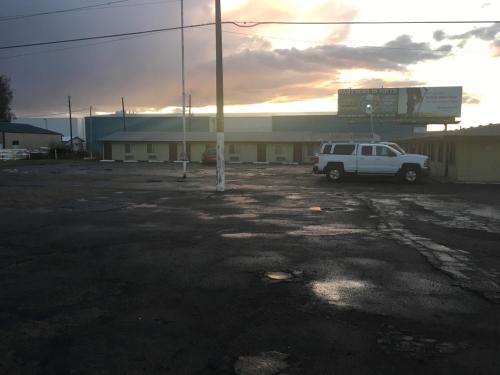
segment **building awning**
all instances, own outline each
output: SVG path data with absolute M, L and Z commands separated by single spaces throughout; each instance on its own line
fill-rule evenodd
M 260 142 L 267 143 L 317 143 L 331 140 L 346 141 L 365 140 L 371 138 L 370 134 L 331 133 L 295 132 L 227 132 L 225 135 L 225 142 L 247 142 L 256 143 Z M 175 132 L 130 132 L 117 132 L 98 139 L 99 142 L 183 142 L 183 133 Z M 191 142 L 202 142 L 209 143 L 216 142 L 216 133 L 212 132 L 186 132 L 186 141 Z

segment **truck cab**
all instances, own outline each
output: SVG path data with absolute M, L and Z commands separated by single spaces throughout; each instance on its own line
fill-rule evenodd
M 313 173 L 324 173 L 332 181 L 340 181 L 345 174 L 401 176 L 404 181 L 411 183 L 419 181 L 422 177 L 429 174 L 429 168 L 428 157 L 424 155 L 411 154 L 407 154 L 399 146 L 395 147 L 387 143 L 334 143 L 330 142 L 322 145 L 320 152 L 313 167 Z

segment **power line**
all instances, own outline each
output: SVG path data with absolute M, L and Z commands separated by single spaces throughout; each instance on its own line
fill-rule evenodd
M 105 3 L 81 7 L 52 11 L 42 12 L 30 14 L 25 14 L 9 16 L 0 17 L 0 22 L 5 21 L 15 20 L 34 17 L 48 15 L 53 15 L 57 14 L 74 12 L 99 10 L 120 8 L 137 7 L 170 3 L 175 3 L 181 0 L 166 0 L 150 1 L 138 3 L 122 4 L 131 0 L 121 0 L 119 1 L 113 1 Z
M 500 21 L 342 21 L 320 22 L 303 22 L 281 21 L 244 22 L 230 21 L 225 21 L 221 23 L 231 25 L 242 28 L 250 28 L 265 25 L 275 24 L 278 25 L 381 25 L 385 24 L 389 25 L 400 24 L 467 24 L 500 23 Z M 184 29 L 189 29 L 207 26 L 214 26 L 215 22 L 207 22 L 207 23 L 165 28 L 151 29 L 142 31 L 103 35 L 61 40 L 13 45 L 0 47 L 1 50 L 39 46 L 77 42 L 90 40 L 105 39 L 128 36 L 147 34 Z
M 4 50 L 11 49 L 38 46 L 68 43 L 84 41 L 91 40 L 106 39 L 120 37 L 128 36 L 149 34 L 168 31 L 180 30 L 183 27 L 179 26 L 177 27 L 163 28 L 146 30 L 142 31 L 114 34 L 102 35 L 90 37 L 86 37 L 70 39 L 44 42 L 33 43 L 13 45 L 0 47 L 0 50 Z M 194 28 L 202 26 L 210 26 L 216 24 L 212 22 L 208 23 L 191 25 L 184 26 L 185 29 Z
M 226 21 L 222 24 L 232 24 L 239 27 L 246 27 L 248 28 L 265 25 L 388 25 L 411 24 L 473 24 L 500 23 L 500 20 L 435 20 L 433 21 Z
M 41 51 L 31 52 L 15 55 L 7 56 L 0 57 L 0 60 L 8 60 L 16 58 L 35 55 L 44 54 L 69 50 L 82 48 L 101 45 L 127 40 L 135 39 L 144 37 L 151 36 L 151 34 L 144 35 L 139 35 L 120 38 L 104 41 L 73 46 L 61 48 L 57 48 L 44 50 Z
M 114 0 L 116 1 L 111 1 L 104 3 L 90 5 L 79 7 L 63 9 L 51 11 L 42 12 L 26 14 L 7 16 L 0 17 L 0 21 L 7 21 L 21 19 L 36 17 L 46 15 L 66 13 L 84 10 L 95 9 L 103 6 L 107 6 L 119 3 L 123 3 L 131 0 Z

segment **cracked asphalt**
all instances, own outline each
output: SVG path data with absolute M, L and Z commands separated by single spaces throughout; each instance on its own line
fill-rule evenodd
M 253 165 L 228 165 L 226 171 L 226 193 L 215 194 L 215 168 L 190 164 L 187 180 L 181 180 L 181 165 L 174 165 L 83 162 L 35 163 L 0 163 L 0 374 L 441 374 L 500 374 L 500 185 L 458 185 L 430 182 L 410 186 L 391 179 L 351 178 L 337 185 L 310 173 L 310 166 Z

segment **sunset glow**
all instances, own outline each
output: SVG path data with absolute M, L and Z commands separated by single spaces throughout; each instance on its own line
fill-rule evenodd
M 242 28 L 231 25 L 223 25 L 224 65 L 224 86 L 226 111 L 257 112 L 333 112 L 337 110 L 337 90 L 345 88 L 428 86 L 463 86 L 464 101 L 461 121 L 463 127 L 500 121 L 500 110 L 496 102 L 500 64 L 500 24 L 437 24 L 371 25 L 264 25 Z M 180 84 L 180 41 L 178 33 L 172 32 L 122 41 L 107 41 L 101 45 L 31 51 L 25 56 L 11 52 L 0 52 L 5 73 L 10 75 L 15 92 L 14 105 L 18 114 L 64 111 L 65 93 L 70 92 L 77 102 L 93 104 L 100 113 L 117 112 L 121 96 L 126 96 L 129 112 L 164 113 L 178 112 L 182 102 Z M 222 0 L 223 20 L 230 21 L 406 21 L 487 20 L 500 12 L 500 1 L 438 1 L 424 0 L 413 6 L 394 0 L 369 1 L 285 0 Z M 205 113 L 213 110 L 215 102 L 214 28 L 186 29 L 186 89 L 192 95 L 193 113 Z M 92 31 L 97 34 L 121 29 L 123 25 L 110 22 L 119 14 L 131 21 L 128 28 L 137 30 L 179 24 L 179 3 L 172 2 L 167 4 L 152 4 L 142 7 L 139 15 L 134 7 L 115 10 L 103 10 L 97 14 L 100 26 Z M 213 1 L 201 0 L 196 2 L 185 1 L 186 24 L 202 23 L 213 20 L 214 13 Z M 76 37 L 89 32 L 85 22 L 68 16 L 69 37 Z M 40 39 L 56 38 L 49 25 L 52 18 L 40 19 L 38 30 L 46 30 Z M 61 93 L 61 97 L 48 97 L 44 94 L 50 89 Z M 30 56 L 35 53 L 37 65 L 29 65 Z M 7 43 L 23 40 L 22 34 L 18 36 Z M 7 40 L 11 34 L 4 32 Z

